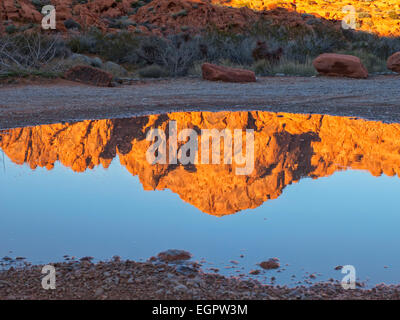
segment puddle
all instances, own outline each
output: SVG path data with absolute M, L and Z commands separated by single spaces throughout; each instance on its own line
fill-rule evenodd
M 254 277 L 268 283 L 275 277 L 275 283 L 294 285 L 298 283 L 324 281 L 330 278 L 341 280 L 345 275 L 333 268 L 339 265 L 354 265 L 359 280 L 367 280 L 369 285 L 399 282 L 400 258 L 397 254 L 400 241 L 400 216 L 398 199 L 400 188 L 400 124 L 389 124 L 342 117 L 261 112 L 183 112 L 125 119 L 88 121 L 13 129 L 0 131 L 0 256 L 23 256 L 33 263 L 45 263 L 63 260 L 64 255 L 79 257 L 93 256 L 97 259 L 108 259 L 117 254 L 126 259 L 145 260 L 161 251 L 172 248 L 189 250 L 197 261 L 204 261 L 203 270 L 212 272 L 215 267 L 223 274 L 249 276 L 249 270 L 261 269 L 255 264 L 273 257 L 279 258 L 281 266 L 278 270 L 263 271 Z M 254 129 L 254 169 L 250 174 L 236 175 L 235 164 L 149 164 L 145 154 L 152 142 L 145 140 L 150 128 L 160 128 L 170 140 L 167 124 L 176 120 L 178 131 L 188 128 L 200 133 L 202 129 Z

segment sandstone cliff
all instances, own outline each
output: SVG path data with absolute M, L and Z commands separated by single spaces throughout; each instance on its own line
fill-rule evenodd
M 198 0 L 154 0 L 146 4 L 142 1 L 136 0 L 105 0 L 85 1 L 63 0 L 34 1 L 30 0 L 1 0 L 0 5 L 0 21 L 10 20 L 17 24 L 34 23 L 39 24 L 42 18 L 40 11 L 43 4 L 52 3 L 57 9 L 57 30 L 66 31 L 63 21 L 70 19 L 74 19 L 84 28 L 95 26 L 103 30 L 110 30 L 110 19 L 125 17 L 142 25 L 137 27 L 133 25 L 127 26 L 128 30 L 135 30 L 139 28 L 142 32 L 158 34 L 172 32 L 182 32 L 182 27 L 194 30 L 202 29 L 207 26 L 214 26 L 222 30 L 234 30 L 239 31 L 247 28 L 263 16 L 274 23 L 286 25 L 295 28 L 299 26 L 307 28 L 312 28 L 316 18 L 322 18 L 321 22 L 329 25 L 329 20 L 334 22 L 342 20 L 347 13 L 342 12 L 342 8 L 347 5 L 355 6 L 357 29 L 387 36 L 400 36 L 400 4 L 395 0 L 350 1 L 342 0 L 335 1 L 323 0 Z M 148 28 L 148 23 L 155 27 Z

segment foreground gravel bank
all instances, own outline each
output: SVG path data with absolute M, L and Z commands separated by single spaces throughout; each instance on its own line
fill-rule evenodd
M 147 300 L 152 299 L 240 299 L 244 300 L 255 299 L 259 300 L 296 299 L 400 299 L 400 285 L 388 286 L 382 285 L 368 290 L 360 288 L 345 290 L 337 283 L 318 283 L 309 287 L 301 286 L 293 288 L 282 286 L 263 285 L 256 280 L 241 280 L 237 278 L 229 278 L 216 274 L 205 274 L 193 263 L 191 267 L 161 263 L 147 262 L 122 261 L 118 259 L 106 262 L 92 263 L 89 258 L 81 261 L 72 261 L 52 264 L 56 269 L 56 290 L 43 290 L 41 283 L 42 275 L 41 271 L 43 266 L 27 266 L 0 271 L 0 300 L 30 299 L 143 299 Z
M 310 77 L 273 77 L 259 78 L 256 83 L 241 84 L 204 81 L 197 78 L 185 78 L 170 80 L 147 81 L 111 88 L 92 87 L 61 80 L 39 84 L 11 85 L 0 85 L 0 129 L 65 121 L 127 117 L 138 115 L 176 111 L 248 110 L 252 109 L 270 111 L 300 113 L 312 113 L 359 117 L 388 122 L 400 122 L 400 75 L 375 76 L 365 80 L 341 78 Z

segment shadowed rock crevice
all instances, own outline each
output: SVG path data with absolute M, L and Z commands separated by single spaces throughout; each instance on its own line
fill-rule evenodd
M 117 150 L 122 154 L 126 154 L 130 152 L 132 148 L 131 140 L 136 140 L 140 141 L 146 138 L 146 134 L 142 130 L 146 125 L 148 121 L 148 117 L 134 117 L 136 118 L 124 119 L 117 119 L 113 120 L 113 127 L 111 132 L 111 136 L 109 140 L 105 146 L 103 151 L 99 156 L 106 159 L 113 159 L 117 154 Z

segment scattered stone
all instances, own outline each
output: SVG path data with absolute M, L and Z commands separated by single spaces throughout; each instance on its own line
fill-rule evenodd
M 256 275 L 260 274 L 260 270 L 252 270 L 248 273 L 252 275 Z
M 255 74 L 253 71 L 241 69 L 232 68 L 208 63 L 204 63 L 202 66 L 202 75 L 204 80 L 216 81 L 233 82 L 256 82 Z
M 186 275 L 193 275 L 199 272 L 200 268 L 200 265 L 196 263 L 184 263 L 186 264 L 181 264 L 176 266 L 176 272 Z
M 264 261 L 259 264 L 260 267 L 267 270 L 274 269 L 278 269 L 280 266 L 279 259 L 275 258 L 271 258 L 270 260 Z
M 381 284 L 369 289 L 364 289 L 364 283 L 357 282 L 355 290 L 344 290 L 338 281 L 313 283 L 307 280 L 303 286 L 300 282 L 292 288 L 275 284 L 276 277 L 270 277 L 271 283 L 264 285 L 254 279 L 244 279 L 200 272 L 193 277 L 177 273 L 175 269 L 176 265 L 165 264 L 161 267 L 150 262 L 118 261 L 111 260 L 94 264 L 71 262 L 56 262 L 58 274 L 63 275 L 57 278 L 57 289 L 50 293 L 42 289 L 38 276 L 42 267 L 41 265 L 23 268 L 12 268 L 0 271 L 0 300 L 43 299 L 115 299 L 144 300 L 172 298 L 177 299 L 200 299 L 204 300 L 222 299 L 236 299 L 240 300 L 251 299 L 259 300 L 264 299 L 272 300 L 283 299 L 322 299 L 326 300 L 363 299 L 398 299 L 400 290 L 400 284 L 387 285 Z M 128 275 L 132 275 L 127 282 L 125 277 L 119 279 L 116 275 Z M 241 273 L 239 276 L 244 277 L 249 276 Z M 104 275 L 109 276 L 105 281 Z
M 187 291 L 188 289 L 185 285 L 181 284 L 179 284 L 173 288 L 175 289 L 173 290 L 178 291 Z
M 98 288 L 95 292 L 95 297 L 98 297 L 104 294 L 104 289 L 102 288 Z
M 189 252 L 183 250 L 173 249 L 169 249 L 169 250 L 162 252 L 160 252 L 157 256 L 159 259 L 160 260 L 164 262 L 171 262 L 185 260 L 189 260 L 192 256 L 193 255 Z
M 103 64 L 102 60 L 98 57 L 95 57 L 91 59 L 91 66 L 98 68 L 101 68 Z
M 64 75 L 65 79 L 72 81 L 98 86 L 109 87 L 111 84 L 113 76 L 107 72 L 99 69 L 88 66 L 77 66 L 68 70 Z
M 91 58 L 87 56 L 82 54 L 74 53 L 66 60 L 66 64 L 72 64 L 73 66 L 80 65 L 88 65 L 88 66 L 92 65 L 92 60 Z
M 6 286 L 11 286 L 11 283 L 7 281 L 3 280 L 0 280 L 0 285 L 1 287 Z
M 127 75 L 128 74 L 127 70 L 118 64 L 111 61 L 107 61 L 102 65 L 102 69 L 107 72 L 111 74 L 115 77 L 123 77 Z
M 329 76 L 340 76 L 354 78 L 368 78 L 368 72 L 358 57 L 350 55 L 337 54 L 331 53 L 324 53 L 319 56 L 313 61 L 313 65 L 318 72 L 322 75 Z
M 86 256 L 87 257 L 83 257 L 79 260 L 83 262 L 84 261 L 91 262 L 92 259 L 93 261 L 94 257 Z

